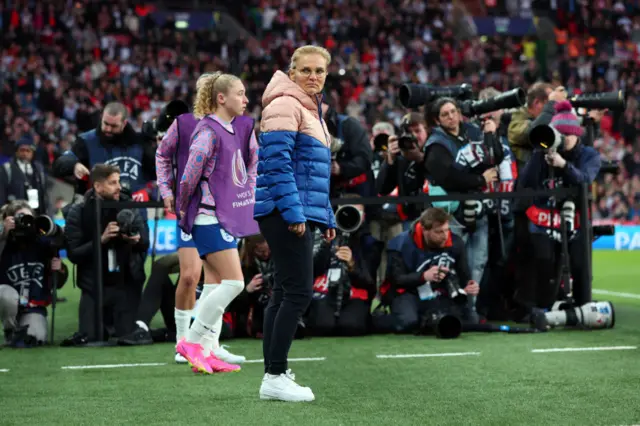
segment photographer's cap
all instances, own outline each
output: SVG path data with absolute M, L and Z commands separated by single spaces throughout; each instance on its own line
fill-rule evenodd
M 390 136 L 394 136 L 395 135 L 395 131 L 394 127 L 391 123 L 387 122 L 379 122 L 374 125 L 372 129 L 372 133 L 374 137 L 380 134 L 386 134 Z
M 22 147 L 27 147 L 35 151 L 36 149 L 35 142 L 34 144 L 33 136 L 27 134 L 23 136 L 15 143 L 15 146 L 16 150 Z
M 571 103 L 568 101 L 563 101 L 555 103 L 555 109 L 556 113 L 553 117 L 550 124 L 553 127 L 564 136 L 573 135 L 580 137 L 584 134 L 584 130 L 581 126 L 581 121 L 573 112 Z

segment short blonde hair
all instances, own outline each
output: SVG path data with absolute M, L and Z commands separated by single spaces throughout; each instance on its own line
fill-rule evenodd
M 220 72 L 204 74 L 197 79 L 196 86 L 197 91 L 194 103 L 194 110 L 193 114 L 196 118 L 201 119 L 206 116 L 215 112 L 217 108 L 217 95 L 221 93 L 227 94 L 233 83 L 240 80 L 237 76 Z
M 479 100 L 486 100 L 497 96 L 503 93 L 499 91 L 493 87 L 488 87 L 480 91 L 478 96 Z
M 293 54 L 291 58 L 289 70 L 296 69 L 297 61 L 303 56 L 311 54 L 317 54 L 322 56 L 326 60 L 327 66 L 331 63 L 331 55 L 328 50 L 324 48 L 319 46 L 310 45 L 306 45 L 296 49 Z

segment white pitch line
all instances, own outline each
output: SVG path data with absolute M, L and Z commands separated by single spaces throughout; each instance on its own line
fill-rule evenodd
M 596 294 L 605 295 L 623 298 L 636 299 L 640 300 L 640 294 L 629 293 L 621 292 L 615 292 L 606 290 L 594 289 L 593 288 L 592 293 Z
M 11 370 L 8 369 L 0 369 L 0 373 L 7 373 Z
M 637 349 L 637 346 L 612 346 L 608 347 L 594 347 L 572 348 L 557 348 L 539 349 L 535 349 L 530 352 L 534 353 L 544 353 L 567 352 L 594 351 L 602 351 L 625 350 L 633 350 Z
M 88 365 L 68 366 L 64 366 L 60 369 L 74 370 L 87 369 L 99 369 L 106 368 L 104 369 L 117 368 L 137 367 L 156 366 L 160 366 L 167 365 L 167 363 L 135 363 L 133 364 L 117 364 L 95 365 Z
M 327 357 L 314 357 L 310 358 L 289 358 L 288 361 L 291 362 L 306 362 L 321 361 L 325 361 Z M 246 360 L 245 363 L 263 363 L 265 359 L 254 359 L 252 360 Z
M 377 358 L 389 359 L 390 358 L 412 358 L 435 357 L 445 357 L 468 356 L 478 356 L 482 353 L 478 352 L 459 352 L 455 353 L 441 353 L 419 354 L 404 354 L 382 355 L 376 355 Z

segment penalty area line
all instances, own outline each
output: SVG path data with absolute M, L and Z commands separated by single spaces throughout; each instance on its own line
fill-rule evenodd
M 605 347 L 596 347 L 558 348 L 536 349 L 531 350 L 532 353 L 547 353 L 570 352 L 595 351 L 602 351 L 625 350 L 633 350 L 637 349 L 637 346 L 609 346 Z
M 8 369 L 0 369 L 0 373 L 7 373 L 11 370 Z
M 93 365 L 87 365 L 65 366 L 61 367 L 61 369 L 66 370 L 71 370 L 94 369 L 104 369 L 123 368 L 136 367 L 159 366 L 163 366 L 168 364 L 166 363 L 135 363 L 133 364 L 115 364 Z
M 327 357 L 312 357 L 310 358 L 290 358 L 286 361 L 291 362 L 318 362 L 325 361 Z M 252 360 L 247 360 L 243 363 L 263 363 L 265 359 L 254 359 Z
M 387 354 L 389 355 L 382 354 L 376 355 L 377 358 L 382 359 L 387 359 L 410 358 L 418 358 L 441 357 L 448 357 L 471 356 L 478 356 L 482 353 L 478 352 L 456 352 L 452 353 L 440 353 L 418 354 Z

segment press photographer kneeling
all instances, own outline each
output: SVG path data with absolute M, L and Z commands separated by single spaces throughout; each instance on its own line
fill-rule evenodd
M 404 232 L 390 241 L 387 247 L 388 260 L 387 273 L 387 280 L 391 285 L 391 311 L 397 332 L 425 331 L 424 328 L 434 328 L 436 333 L 443 337 L 455 337 L 460 333 L 462 322 L 474 323 L 477 317 L 473 314 L 472 307 L 467 300 L 467 296 L 476 296 L 479 291 L 479 284 L 471 279 L 462 238 L 452 233 L 449 228 L 450 216 L 444 210 L 437 208 L 428 208 L 412 226 L 410 230 Z M 437 324 L 445 317 L 451 317 L 444 321 L 453 320 L 453 329 L 445 324 Z
M 526 209 L 527 223 L 517 229 L 518 239 L 524 264 L 517 267 L 514 299 L 518 306 L 514 320 L 536 322 L 537 326 L 546 326 L 540 323 L 539 309 L 549 309 L 558 300 L 565 300 L 572 287 L 577 290 L 585 288 L 590 276 L 582 256 L 584 249 L 580 235 L 585 219 L 576 214 L 577 199 L 535 198 L 532 204 Z M 566 100 L 555 105 L 556 114 L 549 125 L 540 125 L 533 128 L 529 135 L 531 144 L 537 147 L 521 174 L 518 186 L 522 188 L 541 189 L 567 188 L 593 183 L 601 167 L 601 158 L 596 150 L 581 143 L 580 138 L 584 132 L 579 120 L 573 113 L 571 104 Z M 570 265 L 570 272 L 563 273 L 562 268 Z M 563 262 L 562 256 L 568 257 L 570 262 Z M 566 236 L 561 231 L 566 224 Z M 573 287 L 570 283 L 569 274 L 573 280 Z
M 60 288 L 65 284 L 68 273 L 57 254 L 64 241 L 63 231 L 47 216 L 35 216 L 27 201 L 16 200 L 2 208 L 2 238 L 6 240 L 0 259 L 0 319 L 3 324 L 6 343 L 11 346 L 30 347 L 42 344 L 47 340 L 47 307 L 52 301 L 53 286 Z
M 376 271 L 379 264 L 383 244 L 372 236 L 364 222 L 364 206 L 356 204 L 340 206 L 336 212 L 337 236 L 333 244 L 321 241 L 314 257 L 314 284 L 313 297 L 309 310 L 307 325 L 312 334 L 322 336 L 357 336 L 366 334 L 369 328 L 371 303 L 376 292 Z M 345 194 L 345 198 L 359 198 L 353 194 Z
M 96 339 L 95 306 L 95 268 L 102 268 L 103 282 L 103 303 L 105 328 L 112 333 L 104 333 L 108 340 L 109 334 L 119 337 L 125 336 L 135 328 L 135 318 L 141 297 L 142 287 L 145 281 L 144 256 L 149 246 L 149 236 L 142 217 L 135 210 L 107 208 L 102 210 L 101 239 L 103 257 L 101 261 L 93 258 L 93 251 L 95 227 L 95 204 L 97 198 L 112 201 L 131 201 L 130 197 L 121 192 L 120 173 L 118 166 L 102 164 L 96 164 L 91 171 L 92 190 L 88 191 L 81 203 L 73 205 L 68 214 L 66 221 L 67 252 L 69 260 L 78 266 L 77 286 L 82 290 L 79 311 L 79 332 L 62 344 L 69 345 L 79 345 Z

